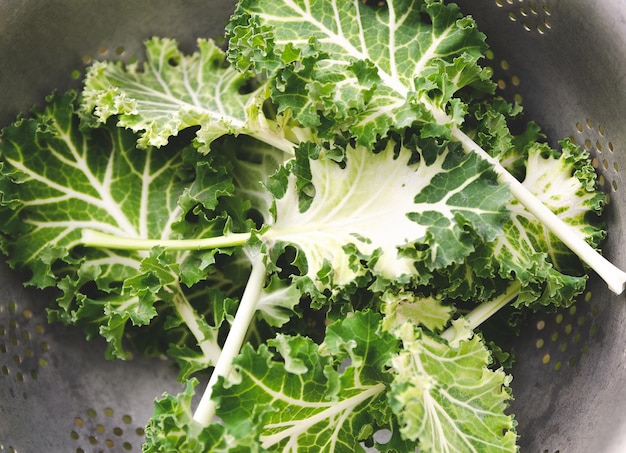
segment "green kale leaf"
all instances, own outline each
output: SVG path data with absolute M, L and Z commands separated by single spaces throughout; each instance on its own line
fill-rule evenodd
M 389 399 L 390 406 L 397 416 L 404 436 L 419 443 L 420 451 L 429 452 L 438 452 L 515 451 L 516 438 L 514 418 L 503 413 L 511 396 L 508 388 L 511 378 L 502 371 L 489 369 L 491 358 L 489 352 L 478 336 L 466 331 L 466 336 L 452 345 L 428 334 L 410 323 L 405 323 L 395 331 L 403 346 L 400 352 L 390 360 L 395 377 L 390 386 Z
M 470 87 L 478 95 L 494 91 L 488 72 L 476 65 L 485 50 L 484 38 L 471 18 L 462 16 L 456 5 L 422 0 L 397 0 L 385 2 L 385 6 L 375 7 L 360 2 L 324 1 L 244 1 L 239 2 L 234 17 L 228 24 L 229 58 L 239 69 L 276 74 L 272 94 L 281 111 L 290 109 L 301 123 L 332 134 L 348 129 L 359 143 L 368 146 L 391 129 L 410 126 L 417 122 L 423 125 L 423 135 L 449 135 L 448 125 L 462 122 L 465 106 L 459 97 L 453 98 L 462 88 Z

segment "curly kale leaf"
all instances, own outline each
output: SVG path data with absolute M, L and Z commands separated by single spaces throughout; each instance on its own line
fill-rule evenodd
M 182 54 L 175 40 L 154 38 L 146 43 L 146 62 L 125 65 L 121 62 L 96 62 L 88 69 L 82 94 L 84 110 L 95 115 L 96 119 L 103 122 L 112 116 L 116 116 L 120 126 L 129 128 L 140 133 L 139 143 L 140 147 L 164 145 L 182 130 L 191 127 L 198 127 L 197 144 L 202 152 L 208 152 L 213 141 L 226 134 L 247 134 L 287 152 L 291 152 L 298 133 L 308 137 L 312 133 L 291 126 L 289 116 L 265 116 L 264 103 L 268 96 L 267 88 L 250 75 L 241 73 L 227 64 L 223 51 L 211 40 L 198 40 L 198 50 L 190 55 Z
M 262 448 L 272 451 L 278 448 L 288 451 L 327 451 L 344 452 L 364 451 L 362 444 L 374 445 L 373 435 L 380 430 L 389 429 L 396 433 L 384 447 L 389 451 L 408 451 L 410 445 L 399 437 L 392 417 L 383 399 L 389 379 L 384 366 L 399 343 L 390 334 L 380 330 L 380 316 L 372 312 L 362 312 L 328 327 L 324 343 L 319 346 L 307 337 L 281 335 L 256 351 L 247 346 L 235 362 L 238 378 L 229 383 L 218 384 L 215 395 L 218 401 L 217 414 L 224 423 L 230 435 L 237 438 L 253 431 Z
M 431 271 L 463 260 L 473 250 L 476 237 L 489 242 L 501 234 L 501 227 L 508 217 L 506 206 L 509 196 L 506 187 L 497 183 L 489 165 L 475 156 L 464 154 L 454 142 L 439 143 L 433 140 L 407 141 L 407 146 L 391 141 L 376 154 L 360 146 L 346 148 L 345 167 L 328 158 L 294 160 L 288 174 L 281 173 L 280 181 L 270 186 L 276 198 L 275 205 L 276 220 L 260 237 L 270 245 L 285 243 L 296 244 L 306 259 L 306 275 L 321 288 L 331 285 L 346 285 L 364 272 L 360 262 L 369 261 L 368 269 L 380 277 L 396 280 L 411 278 L 427 281 Z M 311 201 L 303 206 L 300 202 L 303 193 L 312 195 Z M 303 173 L 307 175 L 306 184 L 300 184 Z M 302 146 L 295 153 L 307 152 Z M 348 248 L 351 243 L 357 250 Z
M 229 58 L 240 69 L 275 74 L 273 98 L 282 110 L 290 109 L 302 124 L 332 133 L 348 129 L 360 144 L 369 145 L 392 128 L 400 128 L 419 123 L 423 126 L 423 135 L 449 135 L 448 125 L 462 122 L 466 106 L 459 93 L 464 88 L 478 95 L 493 91 L 488 72 L 476 65 L 485 50 L 484 38 L 471 18 L 462 16 L 456 5 L 422 0 L 394 0 L 376 8 L 363 2 L 290 0 L 272 1 L 244 1 L 240 1 L 234 16 L 228 26 Z
M 508 387 L 512 378 L 500 370 L 490 370 L 491 356 L 480 337 L 469 332 L 455 344 L 449 344 L 428 334 L 410 323 L 405 323 L 395 331 L 404 346 L 390 361 L 395 376 L 389 391 L 389 404 L 399 420 L 401 432 L 406 438 L 417 441 L 422 452 L 451 452 L 500 451 L 505 452 L 516 451 L 515 420 L 504 412 L 511 397 Z
M 2 223 L 0 241 L 12 267 L 29 270 L 31 274 L 28 284 L 41 288 L 57 286 L 62 292 L 50 312 L 50 318 L 85 326 L 89 337 L 102 333 L 109 341 L 108 356 L 129 357 L 122 343 L 129 325 L 148 325 L 157 314 L 155 304 L 160 301 L 173 304 L 176 314 L 193 322 L 198 338 L 204 338 L 204 353 L 213 360 L 218 353 L 215 328 L 196 316 L 196 312 L 207 310 L 198 294 L 188 290 L 182 283 L 193 284 L 201 280 L 213 263 L 216 250 L 195 252 L 131 251 L 81 247 L 84 228 L 130 238 L 168 238 L 183 233 L 204 236 L 222 235 L 228 223 L 226 216 L 218 210 L 220 198 L 229 196 L 234 190 L 232 180 L 223 167 L 198 164 L 199 153 L 189 147 L 179 147 L 136 149 L 136 135 L 109 123 L 93 129 L 81 123 L 74 93 L 51 96 L 45 110 L 4 129 L 0 146 L 2 169 L 0 180 Z M 199 205 L 204 212 L 192 228 L 183 227 L 181 222 Z

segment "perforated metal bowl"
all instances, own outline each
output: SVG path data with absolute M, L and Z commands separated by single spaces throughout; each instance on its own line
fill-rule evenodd
M 529 117 L 541 124 L 553 143 L 569 135 L 591 152 L 603 186 L 612 199 L 606 212 L 610 235 L 603 247 L 606 257 L 626 269 L 626 257 L 622 248 L 626 235 L 626 193 L 623 172 L 626 167 L 626 2 L 619 0 L 459 0 L 463 10 L 476 18 L 493 51 L 486 63 L 492 67 L 503 95 L 521 100 Z M 113 452 L 140 451 L 144 425 L 150 415 L 154 398 L 164 391 L 179 392 L 174 372 L 163 362 L 138 359 L 128 362 L 104 361 L 102 341 L 86 343 L 78 330 L 46 323 L 44 308 L 48 294 L 23 289 L 21 276 L 1 265 L 0 278 L 0 452 Z M 515 400 L 512 408 L 517 418 L 522 453 L 624 452 L 626 443 L 626 299 L 612 295 L 599 280 L 592 278 L 587 293 L 571 309 L 532 318 L 516 342 L 517 364 L 512 371 Z M 194 51 L 196 37 L 220 36 L 235 0 L 162 0 L 20 1 L 0 0 L 0 128 L 13 120 L 17 114 L 41 102 L 51 90 L 80 86 L 78 75 L 92 59 L 141 57 L 143 40 L 155 35 L 177 37 L 185 50 Z

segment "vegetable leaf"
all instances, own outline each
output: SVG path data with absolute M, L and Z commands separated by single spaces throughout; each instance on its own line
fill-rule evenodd
M 2 143 L 3 167 L 3 211 L 10 216 L 3 226 L 4 231 L 12 236 L 13 242 L 5 241 L 12 263 L 30 266 L 34 273 L 33 284 L 44 286 L 50 285 L 50 269 L 44 271 L 37 262 L 42 250 L 50 250 L 45 254 L 65 258 L 69 249 L 80 244 L 81 229 L 89 228 L 127 237 L 168 237 L 174 224 L 183 214 L 176 202 L 195 176 L 193 166 L 194 152 L 185 154 L 192 160 L 187 162 L 181 151 L 156 153 L 151 150 L 135 150 L 134 135 L 113 126 L 104 126 L 96 130 L 81 130 L 73 106 L 74 100 L 71 95 L 53 97 L 45 112 L 35 119 L 22 121 L 4 130 Z M 110 251 L 91 251 L 93 264 L 108 270 L 98 278 L 100 288 L 105 289 L 110 282 L 135 271 L 141 258 L 127 256 Z M 221 184 L 223 192 L 230 190 L 228 176 L 219 175 L 214 184 Z M 210 187 L 204 186 L 204 192 L 208 192 Z
M 224 435 L 225 427 L 215 424 L 205 429 L 193 420 L 191 405 L 195 387 L 199 383 L 195 378 L 187 381 L 183 392 L 177 395 L 165 394 L 155 402 L 155 410 L 145 430 L 145 442 L 141 449 L 145 453 L 164 453 L 171 452 L 202 453 L 209 451 L 217 453 L 226 453 L 235 451 L 244 453 L 258 451 L 253 445 L 251 439 L 242 436 L 237 439 Z
M 249 134 L 289 152 L 294 145 L 285 137 L 283 128 L 288 122 L 287 118 L 277 120 L 266 118 L 262 110 L 266 96 L 264 86 L 255 87 L 255 82 L 250 76 L 238 72 L 226 63 L 224 52 L 211 40 L 198 40 L 198 51 L 191 55 L 185 55 L 178 49 L 176 40 L 154 38 L 146 43 L 146 60 L 144 64 L 134 63 L 125 66 L 120 62 L 98 62 L 91 66 L 85 80 L 83 108 L 88 112 L 93 112 L 98 120 L 105 122 L 112 114 L 118 117 L 119 125 L 140 133 L 139 146 L 163 146 L 180 131 L 192 126 L 200 126 L 197 135 L 201 150 L 208 153 L 210 143 L 226 134 Z
M 199 296 L 184 289 L 179 280 L 196 283 L 201 277 L 197 270 L 189 271 L 186 263 L 201 256 L 206 274 L 215 252 L 135 252 L 81 247 L 82 230 L 86 228 L 130 238 L 166 238 L 176 234 L 177 224 L 185 217 L 186 209 L 199 204 L 208 212 L 216 207 L 220 197 L 233 192 L 232 181 L 223 168 L 197 165 L 198 154 L 193 148 L 137 149 L 134 134 L 109 124 L 93 129 L 80 124 L 74 93 L 53 96 L 45 110 L 4 129 L 0 149 L 3 159 L 0 191 L 3 195 L 0 209 L 5 220 L 2 226 L 2 248 L 10 257 L 10 266 L 29 269 L 32 274 L 29 284 L 42 288 L 56 286 L 62 291 L 55 307 L 49 308 L 50 318 L 76 324 L 84 324 L 89 338 L 99 333 L 109 340 L 108 357 L 130 357 L 121 342 L 129 322 L 136 326 L 149 324 L 157 313 L 153 305 L 158 301 L 167 301 L 175 306 L 177 314 L 194 323 L 199 337 L 205 339 L 205 351 L 212 360 L 219 353 L 214 330 L 194 315 L 193 300 Z M 205 236 L 222 234 L 225 222 L 218 217 L 214 221 L 196 224 L 194 234 Z M 194 180 L 202 182 L 202 187 L 194 186 Z
M 423 262 L 419 267 L 427 277 L 429 270 L 460 261 L 472 251 L 474 238 L 469 229 L 484 240 L 493 240 L 499 233 L 501 225 L 507 218 L 505 207 L 508 197 L 506 187 L 496 183 L 489 165 L 474 156 L 463 154 L 455 143 L 438 144 L 429 140 L 413 151 L 390 140 L 382 151 L 373 153 L 362 147 L 347 147 L 345 169 L 330 159 L 310 160 L 310 183 L 315 194 L 309 206 L 303 211 L 298 208 L 300 195 L 294 171 L 288 178 L 286 191 L 276 201 L 276 222 L 262 236 L 265 240 L 294 243 L 303 250 L 307 260 L 307 274 L 313 281 L 327 263 L 333 268 L 333 284 L 342 286 L 353 280 L 361 271 L 351 265 L 351 256 L 344 246 L 353 243 L 362 255 L 371 257 L 378 251 L 372 270 L 387 278 L 396 279 L 417 274 L 415 252 L 402 252 L 418 243 L 426 248 L 418 258 Z
M 390 388 L 389 402 L 394 412 L 398 417 L 403 435 L 419 442 L 420 451 L 431 452 L 515 451 L 516 435 L 514 429 L 513 417 L 503 414 L 510 396 L 508 388 L 511 378 L 501 370 L 489 370 L 490 356 L 479 336 L 469 333 L 455 345 L 450 345 L 425 333 L 407 322 L 396 331 L 403 344 L 403 348 L 391 361 L 395 376 Z
M 492 155 L 504 155 L 501 124 L 496 125 L 497 132 L 477 140 L 498 146 L 494 153 L 483 149 L 461 129 L 469 110 L 468 104 L 480 101 L 493 90 L 489 71 L 480 68 L 478 62 L 484 50 L 484 38 L 470 17 L 463 17 L 456 5 L 432 0 L 392 0 L 376 6 L 355 2 L 284 0 L 278 2 L 241 0 L 227 30 L 230 41 L 229 58 L 240 69 L 254 69 L 274 80 L 272 96 L 280 112 L 290 112 L 305 126 L 316 127 L 321 137 L 347 137 L 366 146 L 372 145 L 391 130 L 419 126 L 421 136 L 451 138 L 462 143 L 466 152 L 476 153 L 492 163 L 500 181 L 509 185 L 512 194 L 582 260 L 600 275 L 614 292 L 621 293 L 626 285 L 626 274 L 605 259 L 508 172 Z M 339 101 L 346 86 L 359 91 L 359 96 L 348 95 L 362 100 L 363 104 Z M 497 121 L 497 116 L 488 115 L 482 119 Z
M 397 0 L 385 2 L 385 6 L 373 7 L 360 2 L 284 0 L 243 1 L 239 2 L 234 18 L 228 25 L 229 57 L 240 69 L 254 68 L 258 72 L 277 72 L 273 95 L 282 110 L 291 108 L 302 125 L 329 128 L 334 134 L 335 127 L 348 128 L 359 144 L 370 145 L 379 136 L 384 136 L 389 129 L 410 126 L 415 121 L 425 124 L 424 134 L 447 135 L 445 125 L 460 122 L 464 108 L 460 99 L 451 100 L 461 88 L 471 86 L 480 92 L 492 91 L 488 73 L 476 65 L 485 48 L 483 35 L 477 31 L 472 19 L 461 15 L 456 5 L 422 0 Z M 253 45 L 255 53 L 248 51 Z
M 535 303 L 568 306 L 574 301 L 574 297 L 584 290 L 586 277 L 579 261 L 573 256 L 571 251 L 538 220 L 513 199 L 509 205 L 511 218 L 504 228 L 504 235 L 500 236 L 494 245 L 493 255 L 500 264 L 502 275 L 512 274 L 523 283 L 522 294 L 517 303 Z M 604 238 L 605 231 L 599 217 L 606 202 L 606 195 L 597 190 L 595 174 L 587 152 L 564 140 L 561 154 L 544 145 L 534 145 L 528 150 L 524 184 L 539 199 L 571 227 L 573 232 L 595 246 Z
M 363 451 L 360 443 L 367 440 L 378 430 L 392 427 L 388 411 L 379 412 L 379 404 L 386 388 L 384 365 L 397 344 L 393 336 L 380 330 L 380 316 L 370 312 L 355 315 L 329 327 L 325 343 L 319 347 L 307 337 L 290 337 L 281 335 L 267 343 L 275 352 L 263 345 L 257 352 L 245 346 L 241 356 L 234 361 L 239 378 L 235 383 L 218 385 L 215 395 L 219 402 L 217 415 L 223 420 L 231 435 L 236 438 L 252 430 L 256 433 L 262 448 L 273 450 L 279 448 L 285 451 Z M 346 357 L 352 359 L 346 367 L 342 366 Z M 405 445 L 398 437 L 390 442 Z
M 384 293 L 382 297 L 384 304 L 382 310 L 385 316 L 383 322 L 383 329 L 391 331 L 403 324 L 409 322 L 415 325 L 423 326 L 427 329 L 434 332 L 442 330 L 449 322 L 454 310 L 454 306 L 444 304 L 441 299 L 434 296 L 420 297 L 413 292 L 390 290 Z

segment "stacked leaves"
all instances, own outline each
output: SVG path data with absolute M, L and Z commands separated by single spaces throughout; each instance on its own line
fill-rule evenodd
M 52 94 L 45 109 L 2 130 L 0 182 L 1 246 L 12 267 L 30 270 L 30 286 L 59 288 L 58 298 L 48 309 L 50 319 L 84 326 L 89 338 L 100 334 L 108 340 L 108 358 L 129 358 L 132 351 L 168 355 L 179 363 L 185 392 L 159 400 L 147 430 L 145 451 L 358 451 L 369 444 L 381 451 L 516 451 L 515 421 L 507 412 L 510 377 L 494 363 L 473 315 L 486 305 L 514 300 L 517 307 L 566 306 L 583 290 L 587 276 L 577 257 L 515 199 L 489 160 L 468 150 L 465 139 L 472 140 L 594 247 L 605 237 L 599 217 L 605 202 L 586 153 L 565 140 L 558 151 L 547 146 L 534 123 L 516 136 L 506 126 L 522 110 L 495 97 L 489 71 L 478 64 L 487 47 L 472 18 L 462 16 L 457 7 L 432 0 L 395 0 L 379 5 L 331 0 L 241 0 L 227 28 L 229 47 L 225 53 L 211 40 L 199 40 L 196 54 L 183 55 L 173 40 L 155 38 L 146 43 L 145 63 L 100 62 L 89 68 L 82 93 Z M 208 406 L 192 414 L 191 403 L 198 372 L 217 366 L 207 394 Z M 233 337 L 246 343 L 231 355 Z

